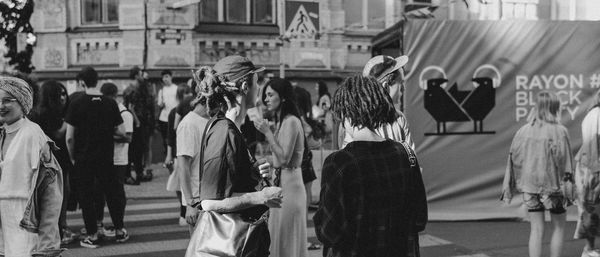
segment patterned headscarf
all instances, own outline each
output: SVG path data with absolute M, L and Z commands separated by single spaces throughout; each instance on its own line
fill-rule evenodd
M 21 106 L 25 115 L 27 115 L 31 110 L 33 106 L 33 95 L 32 90 L 28 83 L 21 79 L 13 77 L 0 76 L 0 88 L 8 93 L 14 97 Z

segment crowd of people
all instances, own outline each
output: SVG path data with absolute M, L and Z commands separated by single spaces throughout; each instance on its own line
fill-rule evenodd
M 0 240 L 0 252 L 7 256 L 28 256 L 39 251 L 60 256 L 61 245 L 68 245 L 75 236 L 66 223 L 66 211 L 81 208 L 84 223 L 79 244 L 88 248 L 97 248 L 101 239 L 112 238 L 120 244 L 130 238 L 123 221 L 126 207 L 124 184 L 134 185 L 152 179 L 150 141 L 156 125 L 162 136 L 166 167 L 170 174 L 167 189 L 176 192 L 181 205 L 179 224 L 188 226 L 192 237 L 204 212 L 238 213 L 251 217 L 270 209 L 267 222 L 263 225 L 268 237 L 261 239 L 254 256 L 308 256 L 308 249 L 320 249 L 321 245 L 307 243 L 308 206 L 312 197 L 311 184 L 316 178 L 310 150 L 323 143 L 324 134 L 337 130 L 341 131 L 341 141 L 332 144 L 346 146 L 325 160 L 323 182 L 320 204 L 314 219 L 319 240 L 324 243 L 323 251 L 331 256 L 363 256 L 368 253 L 395 256 L 401 252 L 418 253 L 418 232 L 423 230 L 427 219 L 425 192 L 417 163 L 410 163 L 413 149 L 406 119 L 395 107 L 390 88 L 400 87 L 405 58 L 375 60 L 363 76 L 357 75 L 345 80 L 334 96 L 330 95 L 324 82 L 317 82 L 318 100 L 313 107 L 309 92 L 285 79 L 258 76 L 264 70 L 242 56 L 228 56 L 214 65 L 196 70 L 187 84 L 174 85 L 169 69 L 161 73 L 163 85 L 157 94 L 153 93 L 145 71 L 137 67 L 130 69 L 131 84 L 124 89 L 119 100 L 119 87 L 110 81 L 98 86 L 98 73 L 91 67 L 82 68 L 77 77 L 78 90 L 69 96 L 64 85 L 56 81 L 45 81 L 38 89 L 35 83 L 10 76 L 0 77 L 0 120 L 4 125 L 2 134 L 2 177 L 0 181 L 0 213 L 2 225 Z M 35 228 L 38 234 L 19 228 L 22 213 L 27 214 L 29 198 L 42 173 L 61 177 L 53 182 L 54 187 L 44 187 L 46 197 L 37 199 L 41 205 L 50 204 L 55 208 L 44 208 Z M 405 241 L 406 245 L 393 250 L 378 244 L 377 240 Z M 410 207 L 404 201 L 383 196 L 389 194 L 411 196 Z M 375 167 L 381 170 L 379 175 L 363 176 L 359 171 Z M 104 207 L 107 206 L 113 226 L 104 227 Z M 382 183 L 383 176 L 403 184 Z M 261 144 L 268 149 L 257 156 L 257 146 Z M 374 154 L 373 149 L 386 152 L 381 156 Z M 365 242 L 363 247 L 353 246 L 356 241 Z M 360 156 L 360 163 L 347 162 Z M 10 144 L 14 139 L 26 144 Z M 380 230 L 374 238 L 371 229 Z M 27 173 L 21 167 L 32 167 Z M 155 116 L 155 104 L 160 112 Z
M 0 255 L 9 256 L 61 256 L 61 247 L 76 239 L 66 221 L 66 211 L 81 208 L 85 226 L 80 233 L 80 246 L 97 249 L 102 238 L 113 238 L 119 244 L 131 238 L 124 224 L 126 201 L 124 184 L 136 185 L 152 179 L 150 143 L 155 129 L 162 135 L 166 167 L 170 174 L 166 189 L 175 192 L 180 203 L 180 225 L 189 227 L 191 241 L 186 256 L 195 256 L 204 237 L 197 235 L 206 214 L 236 214 L 257 220 L 268 216 L 266 223 L 256 223 L 265 233 L 256 241 L 251 256 L 307 257 L 309 249 L 323 248 L 323 256 L 419 256 L 418 233 L 425 229 L 428 215 L 426 193 L 407 119 L 399 109 L 404 81 L 404 67 L 409 57 L 376 56 L 369 60 L 362 73 L 345 78 L 332 96 L 323 82 L 317 82 L 318 101 L 312 106 L 310 93 L 285 78 L 258 77 L 264 69 L 243 56 L 227 56 L 211 67 L 205 66 L 193 71 L 187 84 L 175 85 L 170 70 L 161 71 L 163 87 L 154 95 L 144 70 L 134 66 L 130 71 L 131 84 L 124 89 L 119 100 L 119 87 L 110 81 L 98 86 L 98 73 L 91 67 L 82 68 L 76 77 L 79 90 L 69 96 L 64 85 L 56 81 L 46 81 L 38 87 L 34 82 L 10 75 L 0 76 L 0 121 L 3 125 L 0 135 Z M 560 102 L 556 94 L 542 90 L 527 122 L 516 134 L 510 148 L 502 199 L 508 203 L 516 193 L 522 193 L 531 226 L 529 246 L 530 257 L 541 256 L 545 209 L 549 211 L 552 222 L 551 256 L 561 256 L 567 207 L 576 201 L 580 215 L 575 236 L 587 240 L 582 256 L 600 256 L 593 241 L 600 231 L 600 148 L 600 90 L 582 124 L 583 143 L 576 157 L 572 156 L 567 129 L 560 122 Z M 312 198 L 311 183 L 316 179 L 311 151 L 327 131 L 335 133 L 331 144 L 338 149 L 324 160 L 319 206 L 313 218 L 320 245 L 307 243 L 307 210 Z M 102 220 L 107 205 L 113 226 L 105 227 Z M 259 153 L 257 146 L 262 144 L 268 149 Z

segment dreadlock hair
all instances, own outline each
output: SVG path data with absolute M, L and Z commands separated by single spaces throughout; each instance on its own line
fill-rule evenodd
M 199 103 L 205 101 L 208 105 L 208 112 L 211 117 L 220 112 L 226 112 L 228 108 L 227 100 L 231 105 L 238 104 L 236 97 L 241 94 L 246 94 L 246 92 L 242 87 L 245 81 L 249 83 L 246 85 L 252 86 L 252 76 L 245 76 L 232 82 L 223 77 L 218 75 L 211 67 L 204 66 L 193 72 L 193 76 L 198 88 L 197 90 L 198 94 L 196 97 Z
M 299 112 L 296 103 L 296 98 L 293 86 L 291 84 L 288 80 L 283 79 L 279 78 L 273 78 L 275 79 L 269 80 L 262 91 L 262 101 L 266 106 L 266 89 L 270 87 L 273 90 L 279 95 L 280 99 L 280 104 L 279 108 L 281 111 L 281 117 L 277 117 L 280 121 L 288 115 L 292 115 L 298 118 L 300 118 Z
M 364 77 L 360 75 L 356 75 L 345 79 L 335 93 L 332 103 L 332 110 L 335 117 L 340 120 L 348 119 L 351 125 L 358 128 L 366 128 L 374 130 L 386 124 L 392 123 L 397 120 L 398 114 L 395 109 L 391 97 L 375 78 L 371 77 Z

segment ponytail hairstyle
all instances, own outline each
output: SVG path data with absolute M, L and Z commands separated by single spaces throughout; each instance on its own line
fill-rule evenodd
M 221 112 L 226 112 L 229 108 L 241 104 L 237 102 L 236 96 L 245 95 L 248 91 L 248 87 L 252 87 L 252 75 L 255 73 L 249 73 L 234 81 L 228 81 L 226 77 L 218 75 L 210 66 L 203 66 L 193 72 L 193 78 L 196 83 L 198 88 L 197 90 L 198 94 L 195 101 L 197 103 L 201 103 L 205 101 L 208 105 L 208 112 L 211 117 Z M 245 85 L 244 82 L 248 82 Z
M 552 123 L 556 124 L 560 122 L 559 116 L 560 106 L 560 101 L 558 97 L 555 93 L 547 91 L 542 91 L 537 94 L 537 100 L 536 105 L 533 109 L 528 117 L 528 121 L 533 125 L 539 121 L 541 126 L 541 122 Z

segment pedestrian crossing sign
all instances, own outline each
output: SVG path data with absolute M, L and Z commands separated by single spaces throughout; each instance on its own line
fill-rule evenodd
M 288 1 L 286 4 L 286 24 L 287 24 L 285 34 L 288 37 L 298 39 L 315 39 L 318 33 L 319 19 L 318 9 L 319 11 L 318 3 L 312 2 Z

